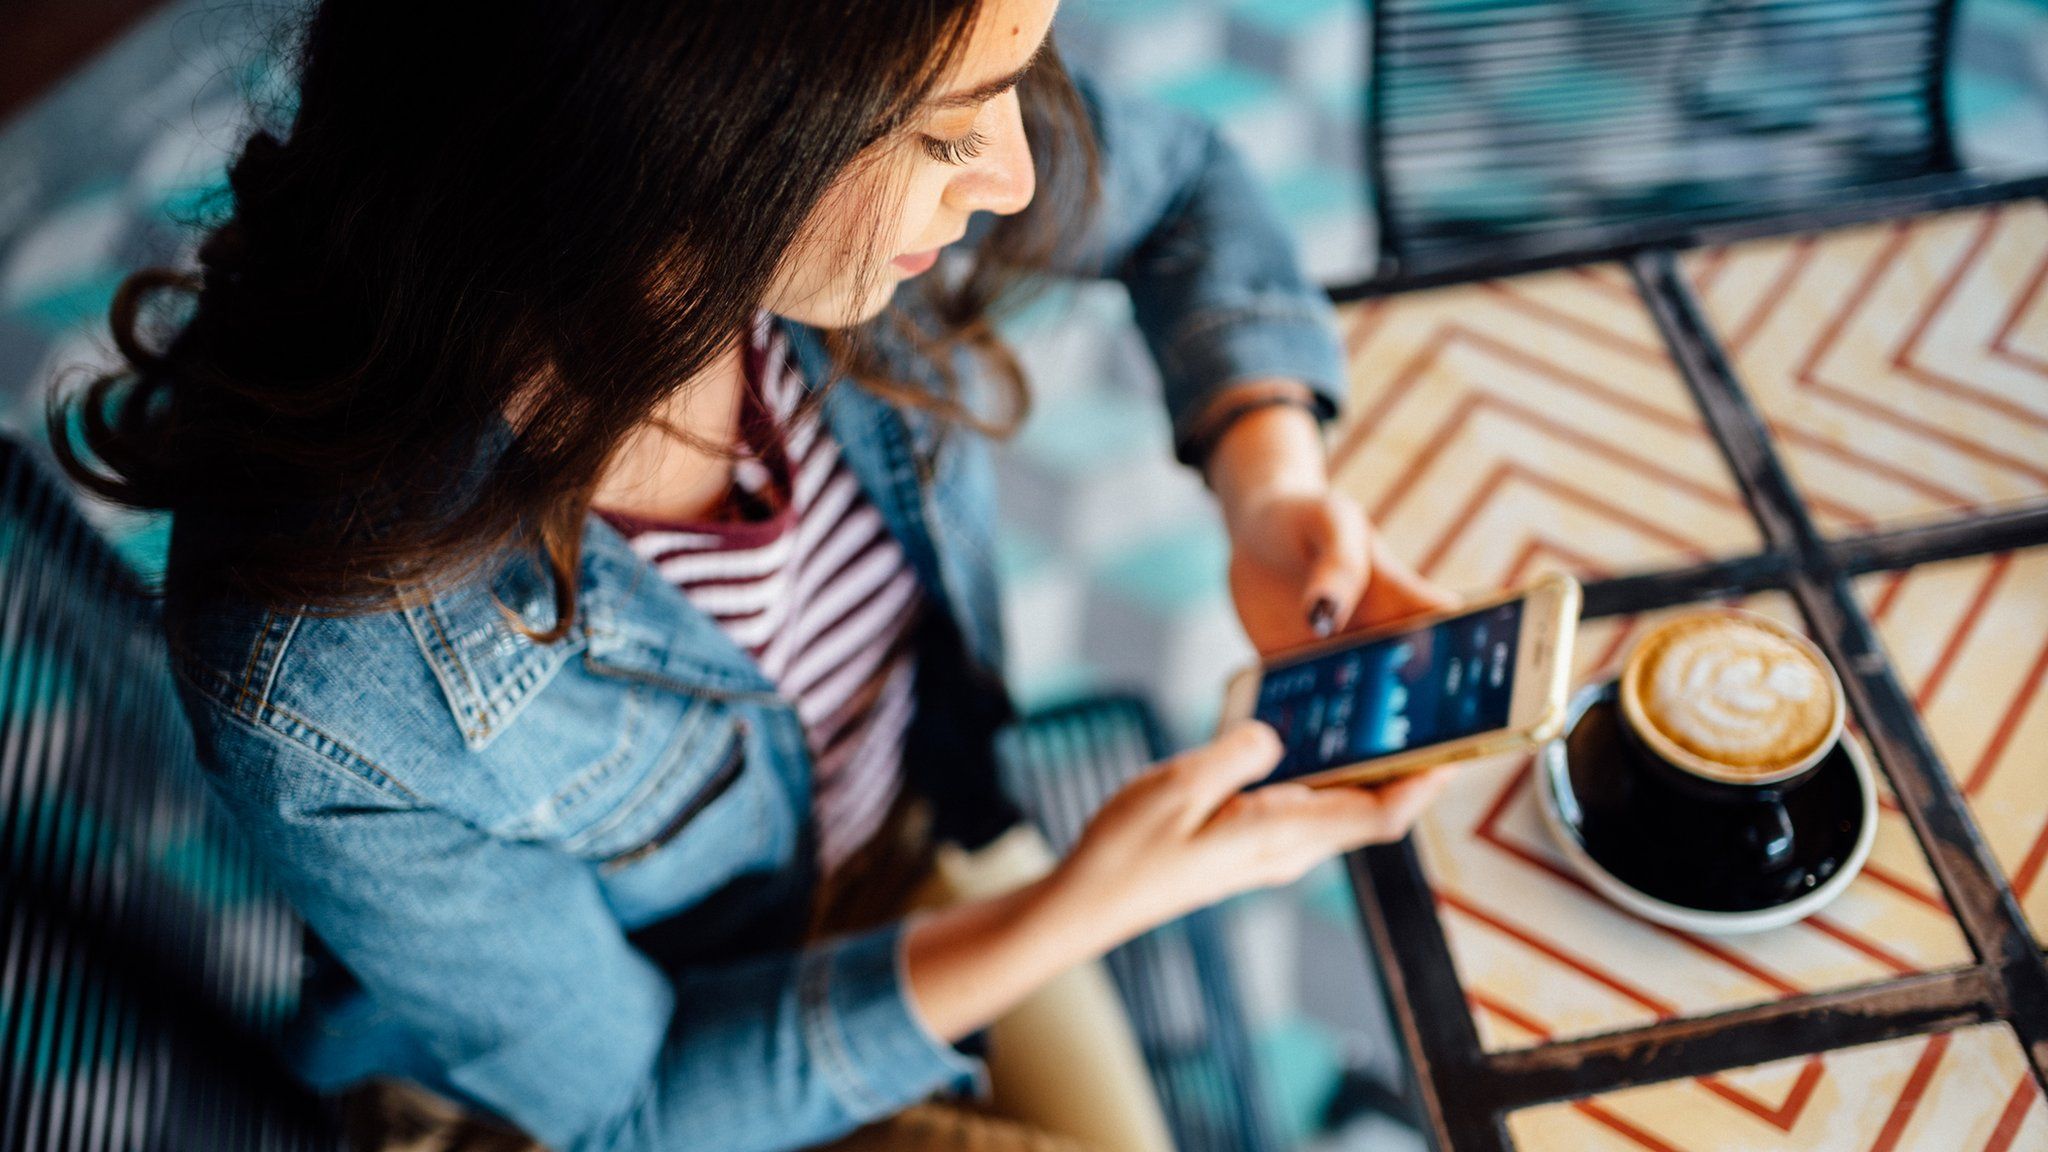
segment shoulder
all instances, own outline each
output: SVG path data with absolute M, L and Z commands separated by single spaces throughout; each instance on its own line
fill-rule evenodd
M 523 619 L 539 630 L 551 622 L 551 599 L 544 584 L 511 567 L 425 601 L 376 613 L 338 616 L 217 604 L 191 616 L 173 644 L 173 661 L 201 760 L 237 804 L 296 819 L 324 806 L 433 808 L 494 836 L 562 842 L 572 850 L 604 859 L 669 792 L 685 792 L 715 773 L 737 736 L 733 718 L 715 703 L 593 666 L 585 612 L 562 640 L 541 643 L 517 625 Z M 594 609 L 588 583 L 581 599 Z
M 221 772 L 286 758 L 300 769 L 348 775 L 371 787 L 434 802 L 459 801 L 488 785 L 487 763 L 495 746 L 532 738 L 507 731 L 586 641 L 580 628 L 554 644 L 539 643 L 514 624 L 517 616 L 552 602 L 502 571 L 403 606 L 344 615 L 270 608 L 216 596 L 182 608 L 171 634 L 171 661 L 204 761 Z M 279 758 L 262 752 L 279 744 L 295 746 L 308 755 Z
M 172 669 L 204 763 L 218 775 L 247 782 L 251 771 L 279 772 L 286 765 L 352 779 L 375 790 L 404 796 L 413 790 L 383 762 L 380 732 L 401 728 L 432 737 L 438 691 L 402 614 L 396 611 L 346 616 L 322 616 L 302 611 L 284 611 L 215 596 L 180 613 L 171 636 Z M 276 753 L 283 746 L 296 746 L 308 755 L 284 758 Z M 439 708 L 439 726 L 450 726 L 446 708 Z

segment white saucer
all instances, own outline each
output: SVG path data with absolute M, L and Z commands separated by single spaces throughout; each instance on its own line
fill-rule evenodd
M 1539 803 L 1553 839 L 1573 869 L 1602 896 L 1646 920 L 1701 934 L 1730 935 L 1761 932 L 1792 924 L 1820 910 L 1842 893 L 1859 875 L 1874 842 L 1878 819 L 1875 775 L 1865 748 L 1853 732 L 1844 731 L 1840 739 L 1854 768 L 1862 793 L 1862 824 L 1850 852 L 1836 872 L 1815 888 L 1785 903 L 1757 910 L 1741 912 L 1709 911 L 1675 904 L 1649 895 L 1625 883 L 1603 868 L 1588 852 L 1566 822 L 1560 808 L 1559 781 L 1568 771 L 1564 739 L 1591 703 L 1598 699 L 1606 685 L 1596 683 L 1576 693 L 1569 710 L 1566 731 L 1540 748 L 1535 766 Z

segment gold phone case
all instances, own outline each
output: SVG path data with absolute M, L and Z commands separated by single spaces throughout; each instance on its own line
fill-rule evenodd
M 1239 677 L 1258 677 L 1273 663 L 1370 641 L 1377 637 L 1433 626 L 1437 621 L 1475 612 L 1555 588 L 1559 597 L 1558 619 L 1552 634 L 1555 651 L 1549 658 L 1549 682 L 1543 686 L 1541 712 L 1524 726 L 1499 729 L 1327 770 L 1293 780 L 1315 787 L 1380 783 L 1449 762 L 1490 756 L 1530 749 L 1557 735 L 1563 725 L 1570 676 L 1572 643 L 1583 596 L 1578 582 L 1568 575 L 1553 573 L 1517 590 L 1418 621 L 1404 623 L 1362 635 L 1321 642 L 1284 652 L 1238 673 Z

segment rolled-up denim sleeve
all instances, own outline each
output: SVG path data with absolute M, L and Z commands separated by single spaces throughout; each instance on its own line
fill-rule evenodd
M 301 914 L 377 1003 L 412 1029 L 457 1090 L 559 1152 L 643 1152 L 705 1148 L 765 1151 L 808 1147 L 900 1110 L 944 1086 L 971 1082 L 982 1066 L 926 1029 L 908 998 L 901 924 L 719 967 L 665 972 L 629 944 L 588 863 L 549 846 L 494 837 L 413 798 L 401 785 L 347 769 L 330 756 L 265 728 L 226 720 L 238 729 L 215 777 L 230 807 Z
M 1101 201 L 1093 226 L 1063 260 L 1070 272 L 1118 278 L 1130 291 L 1135 319 L 1161 371 L 1176 444 L 1182 444 L 1206 406 L 1231 385 L 1265 377 L 1291 378 L 1309 385 L 1323 421 L 1335 416 L 1343 395 L 1344 363 L 1331 302 L 1300 266 L 1293 241 L 1236 153 L 1211 124 L 1177 109 L 1105 89 L 1082 76 L 1075 79 L 1094 126 L 1101 160 Z

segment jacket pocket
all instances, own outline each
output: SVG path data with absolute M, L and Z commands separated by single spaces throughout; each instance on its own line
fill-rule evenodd
M 744 771 L 744 726 L 736 721 L 734 735 L 718 768 L 691 792 L 649 839 L 600 860 L 600 870 L 608 874 L 628 867 L 661 850 L 677 837 L 716 801 L 728 793 Z
M 741 804 L 738 793 L 759 791 L 754 787 L 742 787 L 750 769 L 745 757 L 745 725 L 741 718 L 721 705 L 648 693 L 642 702 L 643 712 L 622 750 L 622 762 L 606 768 L 605 778 L 565 808 L 560 843 L 569 851 L 612 872 L 658 852 L 701 824 L 716 825 L 712 839 L 739 845 L 748 839 L 754 804 Z

